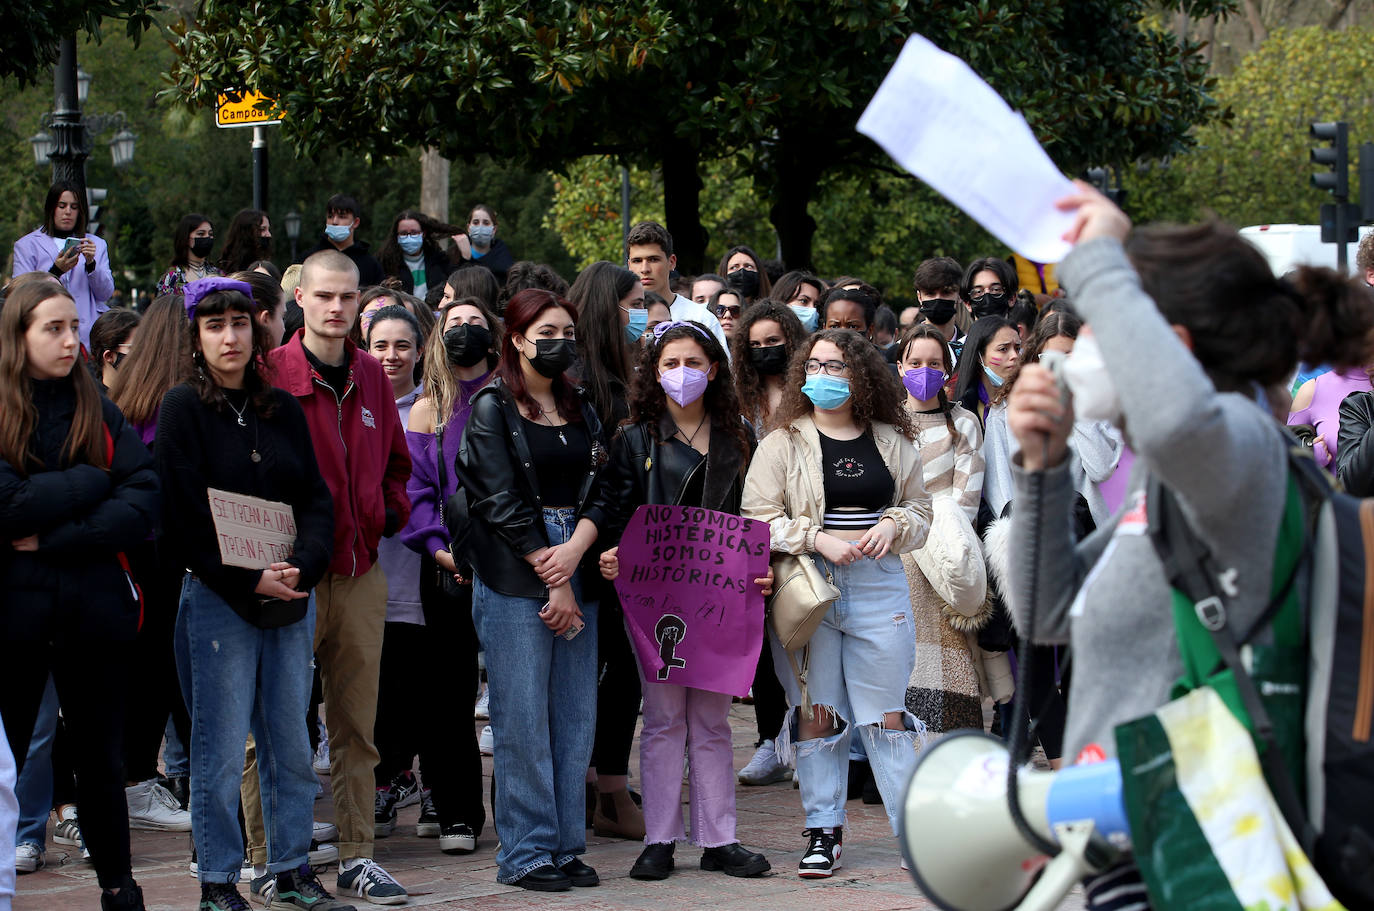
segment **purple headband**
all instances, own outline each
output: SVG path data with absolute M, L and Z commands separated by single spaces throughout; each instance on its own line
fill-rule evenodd
M 204 297 L 216 291 L 229 290 L 239 291 L 247 296 L 254 304 L 251 286 L 244 281 L 221 277 L 207 277 L 190 282 L 183 287 L 182 291 L 186 313 L 188 320 L 193 319 L 196 306 Z
M 666 332 L 674 328 L 685 327 L 695 330 L 705 338 L 710 339 L 713 337 L 701 325 L 693 321 L 679 320 L 672 320 L 658 323 L 653 330 L 656 344 L 660 340 Z

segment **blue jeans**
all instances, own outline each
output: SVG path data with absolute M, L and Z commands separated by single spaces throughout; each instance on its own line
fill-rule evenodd
M 222 598 L 190 574 L 183 585 L 175 637 L 177 667 L 192 719 L 191 770 L 191 814 L 201 883 L 236 883 L 245 854 L 238 816 L 246 739 L 250 729 L 256 741 L 270 873 L 293 869 L 306 862 L 312 830 L 314 798 L 317 788 L 304 718 L 310 694 L 315 611 L 313 594 L 303 620 L 277 629 L 259 629 L 240 618 Z
M 19 776 L 14 790 L 19 808 L 19 818 L 14 845 L 31 844 L 43 850 L 46 846 L 46 828 L 52 808 L 54 783 L 53 778 L 52 753 L 58 718 L 59 705 L 54 684 L 49 675 L 44 691 L 23 771 Z
M 163 755 L 166 777 L 170 778 L 187 777 L 190 773 L 190 762 L 188 752 L 185 746 L 178 737 L 174 723 L 169 719 L 165 728 L 165 744 Z
M 924 728 L 905 708 L 906 683 L 914 666 L 914 630 L 909 590 L 901 558 L 891 553 L 877 561 L 867 559 L 845 566 L 833 565 L 816 555 L 818 566 L 831 573 L 841 596 L 831 607 L 809 644 L 808 694 L 813 705 L 833 716 L 835 734 L 796 742 L 796 710 L 802 698 L 785 652 L 770 631 L 775 667 L 787 693 L 792 719 L 782 732 L 784 754 L 795 746 L 800 791 L 808 828 L 844 826 L 850 739 L 856 730 L 866 752 L 895 835 L 903 794 L 914 768 Z M 885 714 L 901 712 L 903 730 L 884 729 Z
M 575 573 L 571 583 L 586 626 L 572 641 L 554 635 L 537 615 L 545 600 L 507 596 L 488 587 L 475 568 L 473 620 L 485 651 L 490 697 L 490 717 L 495 740 L 494 759 L 495 794 L 493 815 L 500 842 L 497 880 L 511 884 L 542 865 L 561 866 L 585 851 L 585 776 L 590 761 L 595 729 L 597 656 L 597 605 L 582 600 L 580 579 Z M 568 541 L 578 520 L 573 509 L 544 509 L 545 526 L 551 546 Z

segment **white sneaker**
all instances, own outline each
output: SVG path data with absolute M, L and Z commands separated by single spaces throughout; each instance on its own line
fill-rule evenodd
M 172 794 L 153 780 L 126 788 L 129 828 L 136 830 L 169 831 L 190 831 L 192 827 L 191 813 L 182 809 Z
M 738 774 L 738 781 L 744 785 L 765 785 L 790 779 L 791 772 L 787 765 L 780 760 L 776 753 L 774 740 L 769 739 L 759 746 L 751 760 Z
M 29 873 L 37 871 L 45 865 L 44 850 L 36 844 L 25 843 L 15 846 L 15 868 L 17 873 Z
M 331 774 L 329 743 L 327 738 L 322 737 L 316 750 L 313 757 L 312 764 L 314 771 L 318 774 L 323 775 L 327 775 Z
M 315 841 L 322 842 L 328 842 L 336 840 L 339 834 L 337 826 L 331 822 L 314 821 L 313 826 L 312 837 Z
M 494 755 L 494 734 L 491 726 L 487 725 L 483 729 L 479 737 L 479 750 L 482 755 L 489 756 Z
M 478 720 L 487 720 L 490 718 L 489 707 L 489 687 L 486 687 L 477 701 L 474 710 L 474 718 Z

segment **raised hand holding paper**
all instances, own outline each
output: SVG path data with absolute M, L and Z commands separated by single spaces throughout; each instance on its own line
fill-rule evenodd
M 1073 213 L 1057 210 L 1054 202 L 1077 191 L 1048 157 L 1023 118 L 959 58 L 943 51 L 920 35 L 912 35 L 859 121 L 856 129 L 876 141 L 893 159 L 947 198 L 1016 252 L 1038 263 L 1058 263 L 1071 247 L 1062 237 L 1073 225 Z M 964 143 L 951 142 L 950 136 L 973 136 L 980 141 Z

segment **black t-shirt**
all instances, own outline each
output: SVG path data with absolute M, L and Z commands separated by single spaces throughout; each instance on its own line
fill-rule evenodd
M 328 365 L 324 363 L 302 344 L 302 348 L 310 365 L 321 376 L 334 392 L 337 398 L 342 399 L 347 387 L 350 363 L 349 350 L 345 345 L 343 364 L 336 366 Z
M 591 447 L 585 424 L 579 423 L 551 426 L 542 421 L 536 422 L 524 417 L 523 422 L 525 426 L 542 506 L 546 508 L 578 506 L 578 498 L 585 475 L 585 466 L 591 465 Z
M 830 529 L 868 529 L 878 522 L 882 513 L 891 503 L 894 491 L 894 482 L 870 433 L 864 433 L 851 440 L 837 440 L 820 433 L 823 479 L 825 502 L 824 527 Z

